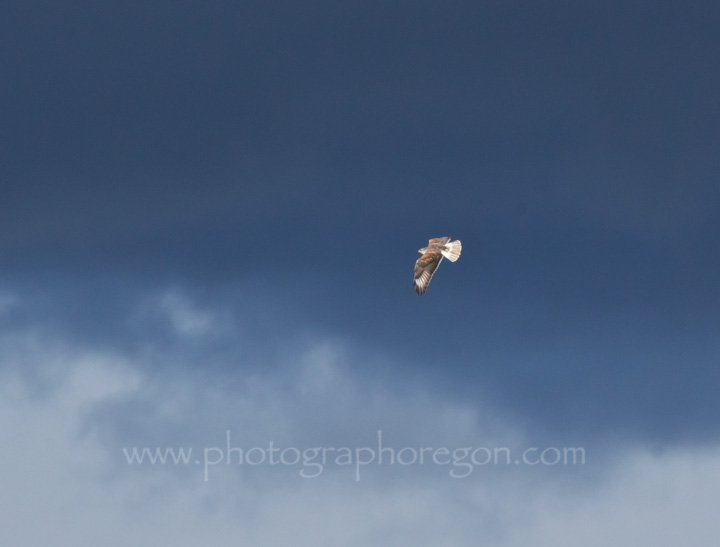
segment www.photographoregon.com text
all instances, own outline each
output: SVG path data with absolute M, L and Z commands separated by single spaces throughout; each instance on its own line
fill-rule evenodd
M 421 447 L 407 446 L 400 448 L 393 447 L 384 442 L 382 429 L 377 431 L 377 441 L 373 446 L 341 447 L 320 446 L 301 448 L 291 446 L 279 447 L 271 440 L 264 446 L 241 447 L 232 445 L 231 430 L 226 430 L 224 446 L 208 446 L 198 450 L 191 447 L 124 447 L 123 452 L 128 465 L 167 465 L 202 466 L 205 481 L 209 481 L 213 467 L 224 465 L 261 466 L 300 466 L 299 477 L 314 478 L 320 476 L 328 466 L 346 467 L 352 470 L 355 481 L 359 481 L 363 470 L 373 466 L 393 465 L 402 466 L 449 466 L 449 477 L 458 479 L 470 476 L 476 467 L 492 465 L 517 466 L 553 466 L 564 465 L 577 466 L 585 464 L 585 449 L 581 447 L 531 447 L 514 451 L 507 447 L 464 446 L 455 448 L 443 447 Z

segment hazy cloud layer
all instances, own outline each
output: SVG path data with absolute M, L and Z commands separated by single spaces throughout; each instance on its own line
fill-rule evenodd
M 2 339 L 2 435 L 4 439 L 2 495 L 7 517 L 0 536 L 5 543 L 29 545 L 55 541 L 60 535 L 67 544 L 172 542 L 181 546 L 213 541 L 359 545 L 380 541 L 386 544 L 467 545 L 480 537 L 491 546 L 519 545 L 531 540 L 540 545 L 632 545 L 647 540 L 666 546 L 690 538 L 696 545 L 712 545 L 718 531 L 711 513 L 718 500 L 716 479 L 720 462 L 717 446 L 654 451 L 631 442 L 602 446 L 580 437 L 576 448 L 589 441 L 578 464 L 542 465 L 540 451 L 548 462 L 556 462 L 561 448 L 542 443 L 550 440 L 484 402 L 462 404 L 432 391 L 432 386 L 411 380 L 399 387 L 394 376 L 377 377 L 349 352 L 341 340 L 314 340 L 298 346 L 294 359 L 215 373 L 188 358 L 156 372 L 138 357 L 99 352 L 66 341 L 47 339 L 29 327 Z M 341 448 L 377 450 L 379 429 L 396 460 L 358 466 L 333 461 Z M 128 451 L 133 448 L 193 448 L 189 463 L 128 463 Z M 452 462 L 452 451 L 465 447 L 508 448 L 516 458 L 529 448 L 527 464 L 487 463 L 487 452 L 475 452 L 476 466 L 468 457 Z M 304 466 L 311 478 L 303 478 L 293 449 L 335 447 L 324 467 Z M 413 451 L 425 447 L 450 449 L 421 464 L 411 462 Z M 257 462 L 270 441 L 275 441 L 277 464 Z M 227 450 L 227 434 L 233 447 L 246 450 L 242 465 Z M 178 329 L 190 346 L 198 332 L 188 332 L 183 321 Z M 155 299 L 157 311 L 169 314 L 166 295 Z M 43 527 L 29 524 L 43 518 Z

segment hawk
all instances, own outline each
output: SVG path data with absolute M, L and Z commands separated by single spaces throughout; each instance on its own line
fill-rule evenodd
M 416 261 L 414 275 L 414 282 L 415 292 L 419 295 L 423 295 L 427 288 L 435 272 L 444 256 L 453 262 L 457 261 L 460 256 L 462 250 L 462 246 L 460 240 L 450 241 L 451 237 L 444 237 L 430 239 L 428 246 L 417 251 L 423 255 Z

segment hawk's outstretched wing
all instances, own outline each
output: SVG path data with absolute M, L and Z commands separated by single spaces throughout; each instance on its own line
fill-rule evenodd
M 433 275 L 443 258 L 442 254 L 438 251 L 426 251 L 416 262 L 414 276 L 415 291 L 418 295 L 422 295 L 427 288 Z M 442 238 L 441 241 L 447 238 Z
M 449 242 L 451 238 L 449 237 L 444 237 L 440 238 L 433 238 L 429 240 L 429 242 L 428 246 L 435 245 L 444 245 Z

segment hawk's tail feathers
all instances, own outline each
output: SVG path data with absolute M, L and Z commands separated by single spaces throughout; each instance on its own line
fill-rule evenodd
M 460 256 L 462 250 L 462 246 L 460 240 L 457 240 L 449 242 L 444 246 L 448 249 L 441 252 L 444 257 L 453 262 L 457 261 Z

